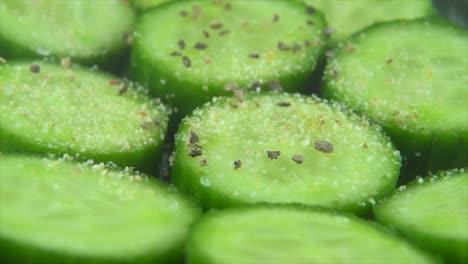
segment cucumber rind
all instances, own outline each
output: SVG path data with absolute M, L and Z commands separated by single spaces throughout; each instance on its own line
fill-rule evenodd
M 337 252 L 327 251 L 327 246 L 331 247 L 328 234 L 321 238 L 319 234 L 309 237 L 306 230 L 314 227 L 314 214 L 318 217 L 331 217 L 328 227 L 322 226 L 323 229 L 330 228 L 330 232 L 335 232 L 333 219 L 337 222 L 344 221 L 363 228 L 359 234 L 354 236 L 363 236 L 358 241 L 369 241 L 364 231 L 378 234 L 381 238 L 391 240 L 396 244 L 406 244 L 402 247 L 410 251 L 414 258 L 412 261 L 407 259 L 408 263 L 441 263 L 440 259 L 420 250 L 396 235 L 393 231 L 377 223 L 367 222 L 353 215 L 335 211 L 326 208 L 305 206 L 297 204 L 258 204 L 218 211 L 211 211 L 197 220 L 193 227 L 187 245 L 187 263 L 193 264 L 210 263 L 243 263 L 272 261 L 268 263 L 282 263 L 281 260 L 286 260 L 280 253 L 277 257 L 278 252 L 294 252 L 287 260 L 292 263 L 313 263 L 320 262 L 320 258 L 311 257 L 306 255 L 314 255 L 329 254 L 342 256 L 343 252 L 337 243 L 333 245 Z M 261 241 L 249 241 L 249 237 L 256 237 L 255 232 L 266 232 L 271 227 L 268 238 L 263 240 L 273 243 L 267 248 L 259 248 L 260 252 L 267 252 L 272 258 L 262 259 L 248 258 L 255 255 L 256 247 L 268 247 Z M 325 246 L 324 250 L 310 248 L 306 252 L 292 250 L 288 251 L 287 243 L 291 243 L 296 248 L 317 239 L 318 240 L 324 239 L 320 244 Z M 292 220 L 288 223 L 282 223 L 280 228 L 272 227 L 275 216 L 282 214 L 288 215 L 287 221 Z M 357 259 L 352 257 L 346 260 L 330 256 L 321 260 L 348 263 Z M 247 221 L 246 215 L 261 211 L 269 215 L 268 219 L 259 216 L 252 217 Z M 303 232 L 296 230 L 292 233 L 286 230 L 298 224 L 303 228 Z M 310 214 L 309 221 L 305 219 L 295 222 L 296 217 L 304 217 Z M 235 229 L 237 227 L 241 227 L 251 225 L 247 230 Z M 222 231 L 218 231 L 224 221 L 226 227 Z M 391 257 L 392 261 L 399 255 L 396 251 Z M 235 238 L 239 246 L 235 248 L 234 243 Z M 218 252 L 218 245 L 225 250 Z M 385 249 L 399 250 L 392 246 Z M 235 219 L 241 219 L 242 224 L 237 223 Z M 372 248 L 365 253 L 372 252 L 376 248 Z M 400 259 L 401 263 L 406 263 L 404 259 Z M 278 245 L 284 240 L 285 245 Z M 213 220 L 219 224 L 212 225 Z M 386 255 L 379 250 L 378 254 Z M 372 261 L 368 258 L 361 261 Z M 246 246 L 249 250 L 243 250 Z M 357 246 L 362 247 L 360 242 Z M 258 229 L 254 228 L 258 224 Z M 303 242 L 295 241 L 297 239 Z
M 450 229 L 456 223 L 449 224 L 453 218 L 458 218 L 458 231 L 451 230 L 451 234 L 444 233 L 440 221 L 430 216 L 436 214 L 441 207 L 446 207 L 450 208 L 450 202 L 454 202 L 453 194 L 448 193 L 444 196 L 437 192 L 439 204 L 432 207 L 428 206 L 432 204 L 431 199 L 427 198 L 425 204 L 425 210 L 418 212 L 419 207 L 416 208 L 414 204 L 405 205 L 405 201 L 415 200 L 415 196 L 429 195 L 435 192 L 429 190 L 426 186 L 433 188 L 437 186 L 453 179 L 460 180 L 468 178 L 467 168 L 445 171 L 441 171 L 436 174 L 422 178 L 420 177 L 406 185 L 401 186 L 389 195 L 376 203 L 373 209 L 376 220 L 392 228 L 402 234 L 408 239 L 426 249 L 443 256 L 448 263 L 465 263 L 468 256 L 468 235 L 465 224 L 463 232 L 463 222 L 460 227 L 460 217 L 465 219 L 464 223 L 468 222 L 468 210 L 462 206 L 461 208 L 453 208 L 449 211 L 454 215 L 450 216 L 443 212 L 442 214 L 446 219 L 445 227 Z M 461 204 L 468 198 L 468 181 L 461 182 L 456 186 L 461 193 L 458 194 L 458 203 Z M 412 221 L 402 214 L 408 213 L 408 207 L 415 211 L 411 214 L 418 214 L 422 217 L 431 221 L 431 223 L 419 221 Z M 405 210 L 399 210 L 395 206 L 403 207 Z M 451 187 L 450 192 L 457 191 Z
M 355 115 L 338 104 L 330 104 L 318 98 L 285 93 L 283 94 L 248 94 L 240 104 L 235 98 L 216 98 L 195 111 L 193 115 L 184 119 L 175 138 L 174 166 L 172 172 L 172 182 L 183 191 L 199 199 L 205 208 L 222 208 L 262 202 L 273 203 L 300 203 L 337 208 L 361 214 L 367 213 L 372 202 L 394 189 L 400 166 L 400 156 L 386 136 L 382 134 L 379 126 L 369 125 L 365 118 Z M 301 120 L 302 111 L 318 112 L 322 108 L 325 117 L 330 113 L 336 113 L 337 119 L 349 125 L 366 124 L 362 130 L 376 141 L 369 141 L 369 147 L 387 157 L 375 162 L 382 162 L 383 170 L 370 172 L 369 176 L 383 181 L 373 187 L 359 187 L 365 180 L 347 184 L 357 188 L 356 193 L 343 197 L 336 193 L 331 200 L 327 200 L 328 194 L 318 190 L 306 192 L 296 185 L 303 181 L 302 185 L 307 186 L 314 183 L 314 176 L 326 182 L 319 189 L 325 190 L 334 181 L 322 179 L 320 173 L 314 173 L 322 164 L 313 160 L 327 159 L 340 153 L 341 143 L 336 142 L 334 153 L 322 153 L 313 147 L 313 137 L 323 136 L 317 130 L 306 128 L 301 136 L 306 137 L 312 135 L 311 143 L 304 148 L 300 148 L 305 160 L 303 164 L 299 164 L 292 159 L 296 146 L 301 142 L 277 144 L 276 148 L 283 148 L 278 161 L 267 158 L 268 147 L 255 145 L 255 141 L 270 140 L 292 137 L 277 124 L 266 127 L 258 124 L 270 120 L 269 112 L 282 114 L 287 108 L 297 112 L 295 117 L 285 112 L 288 119 Z M 200 138 L 199 146 L 202 152 L 200 156 L 194 156 L 192 152 L 195 145 L 189 144 L 190 132 L 196 132 Z M 282 188 L 277 186 L 278 180 L 291 189 L 304 194 L 293 197 L 289 194 L 284 197 L 280 195 Z M 339 166 L 335 159 L 322 173 L 340 182 L 339 172 L 331 172 L 332 164 Z M 237 120 L 255 114 L 255 118 L 247 123 Z M 249 128 L 253 133 L 239 131 L 229 126 Z M 277 102 L 289 101 L 291 106 L 282 108 Z M 291 131 L 305 129 L 291 124 L 284 124 L 291 127 Z M 221 120 L 225 124 L 211 126 L 213 120 Z M 243 112 L 255 107 L 259 107 L 254 114 Z M 270 190 L 269 195 L 263 194 L 260 185 Z M 242 161 L 237 170 L 235 162 L 238 158 Z M 209 133 L 210 129 L 217 132 L 218 138 Z M 246 146 L 249 150 L 239 150 L 237 146 Z M 278 129 L 276 135 L 269 133 L 274 128 Z M 361 142 L 357 140 L 359 147 L 356 152 L 362 149 Z M 369 195 L 361 197 L 358 190 Z M 225 154 L 227 150 L 238 155 Z M 238 104 L 237 108 L 232 108 L 233 103 Z M 258 136 L 255 131 L 264 131 Z M 341 154 L 342 159 L 346 159 L 346 154 Z M 241 139 L 235 139 L 237 135 L 242 135 Z M 306 122 L 303 126 L 313 125 Z M 209 122 L 204 117 L 211 117 Z M 207 158 L 207 165 L 202 162 Z M 241 110 L 244 115 L 236 113 Z M 228 183 L 234 185 L 227 188 Z M 309 176 L 312 180 L 307 183 Z M 253 157 L 250 153 L 257 153 Z M 272 175 L 270 179 L 265 175 Z M 278 193 L 274 194 L 276 187 Z M 220 147 L 225 150 L 220 152 Z M 212 170 L 209 166 L 215 166 Z M 309 150 L 315 153 L 310 154 Z M 292 171 L 290 176 L 288 171 Z

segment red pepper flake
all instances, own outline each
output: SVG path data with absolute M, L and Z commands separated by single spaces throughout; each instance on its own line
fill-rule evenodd
M 267 153 L 267 157 L 271 160 L 277 160 L 281 154 L 281 152 L 279 151 L 273 151 L 267 150 L 266 153 Z
M 113 79 L 109 80 L 109 84 L 112 85 L 116 85 L 120 82 L 116 81 L 118 80 Z
M 234 166 L 234 169 L 239 169 L 241 166 L 241 160 L 237 160 L 233 162 Z
M 207 48 L 207 44 L 206 43 L 198 42 L 194 45 L 194 48 L 202 50 Z
M 333 152 L 333 147 L 332 143 L 331 143 L 327 141 L 315 141 L 315 149 L 321 152 L 325 153 L 329 153 Z
M 279 21 L 279 15 L 278 14 L 274 14 L 273 17 L 272 22 L 275 23 Z
M 181 50 L 185 49 L 186 45 L 184 40 L 179 40 L 178 43 L 178 45 Z
M 304 161 L 304 156 L 299 154 L 294 154 L 291 159 L 298 164 L 302 164 Z
M 34 64 L 30 66 L 30 71 L 33 73 L 39 73 L 40 71 L 40 66 L 38 64 Z
M 223 31 L 219 32 L 219 35 L 222 36 L 232 33 L 231 32 L 230 30 L 221 30 Z
M 191 66 L 191 62 L 190 59 L 186 56 L 183 56 L 182 59 L 184 65 L 188 68 L 192 67 Z
M 258 59 L 260 58 L 260 55 L 257 53 L 252 53 L 248 55 L 249 58 Z
M 291 48 L 291 46 L 281 41 L 279 41 L 277 45 L 278 49 L 284 51 L 290 50 Z

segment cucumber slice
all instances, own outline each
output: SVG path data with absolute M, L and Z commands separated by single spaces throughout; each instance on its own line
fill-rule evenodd
M 90 0 L 76 0 L 72 1 L 54 0 L 1 0 L 0 5 L 0 48 L 3 58 L 25 58 L 50 56 L 57 57 L 71 57 L 73 60 L 91 64 L 106 64 L 111 65 L 120 60 L 127 46 L 124 40 L 124 34 L 131 31 L 135 20 L 134 12 L 130 6 L 119 0 L 94 1 Z
M 90 166 L 86 164 L 76 164 L 62 160 L 51 160 L 12 155 L 0 154 L 0 198 L 0 254 L 4 263 L 175 263 L 169 262 L 180 258 L 183 244 L 188 233 L 189 225 L 200 212 L 193 204 L 173 191 L 173 187 L 159 183 L 155 180 L 146 176 L 125 171 L 113 171 L 101 163 Z
M 188 247 L 187 263 L 191 264 L 257 263 L 437 263 L 429 257 L 404 241 L 360 219 L 321 210 L 292 206 L 262 206 L 239 208 L 211 213 L 204 217 L 195 226 L 190 236 Z
M 59 66 L 37 62 L 18 62 L 0 65 L 0 150 L 17 150 L 44 153 L 66 153 L 86 159 L 93 159 L 97 161 L 112 161 L 120 165 L 134 166 L 144 170 L 149 170 L 155 166 L 155 160 L 166 134 L 168 115 L 163 105 L 145 95 L 147 91 L 141 87 L 130 84 L 121 83 L 113 76 L 72 66 L 67 69 Z
M 387 137 L 382 134 L 378 126 L 369 124 L 367 120 L 351 113 L 337 104 L 329 104 L 314 97 L 306 97 L 296 94 L 273 94 L 267 95 L 248 94 L 241 103 L 235 98 L 216 98 L 202 108 L 195 110 L 193 115 L 184 119 L 175 138 L 175 161 L 172 173 L 172 180 L 182 190 L 200 199 L 205 207 L 225 207 L 262 202 L 277 203 L 297 203 L 330 207 L 361 213 L 366 212 L 370 203 L 393 189 L 398 177 L 400 165 L 400 156 Z
M 317 8 L 323 11 L 332 31 L 331 37 L 335 42 L 346 38 L 356 31 L 371 25 L 377 22 L 383 22 L 398 19 L 414 19 L 437 14 L 430 0 L 390 0 L 354 0 L 350 1 L 336 0 L 303 0 L 308 4 Z
M 412 175 L 424 175 L 426 170 L 434 171 L 445 168 L 463 167 L 468 165 L 468 109 L 465 105 L 468 101 L 468 56 L 468 32 L 436 18 L 408 21 L 399 21 L 384 23 L 367 28 L 350 39 L 348 45 L 338 46 L 334 58 L 328 63 L 324 80 L 324 97 L 338 100 L 367 115 L 381 124 L 403 154 L 421 161 L 421 168 Z
M 468 209 L 467 205 L 468 197 L 468 171 L 464 169 L 440 172 L 436 175 L 425 178 L 420 178 L 407 186 L 402 186 L 390 196 L 379 202 L 374 209 L 375 215 L 378 220 L 398 230 L 408 238 L 431 251 L 445 256 L 447 263 L 465 263 L 468 259 Z
M 322 32 L 326 24 L 321 13 L 299 2 L 282 0 L 278 1 L 172 1 L 144 14 L 137 25 L 135 42 L 133 43 L 131 69 L 134 79 L 150 87 L 154 94 L 160 96 L 176 108 L 178 112 L 175 120 L 189 113 L 197 106 L 217 95 L 228 95 L 232 89 L 228 86 L 258 89 L 284 89 L 289 91 L 310 90 L 312 85 L 308 83 L 324 51 L 327 41 Z

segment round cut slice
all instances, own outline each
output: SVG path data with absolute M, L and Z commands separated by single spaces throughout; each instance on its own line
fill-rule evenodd
M 145 95 L 146 90 L 118 80 L 110 75 L 74 67 L 66 68 L 50 64 L 22 62 L 0 65 L 0 149 L 38 152 L 77 155 L 83 158 L 104 161 L 112 161 L 120 165 L 136 166 L 140 169 L 149 169 L 156 165 L 155 160 L 166 134 L 168 115 L 163 105 Z
M 262 206 L 232 209 L 208 214 L 195 226 L 189 240 L 187 262 L 193 264 L 264 263 L 390 263 L 437 263 L 437 262 L 399 238 L 358 218 L 341 215 L 321 210 L 292 206 Z
M 447 263 L 465 263 L 468 258 L 468 172 L 465 168 L 442 172 L 426 178 L 419 178 L 407 186 L 402 186 L 390 196 L 379 202 L 374 209 L 376 218 L 385 224 L 393 227 L 403 233 L 407 238 L 416 242 L 422 247 L 445 256 Z
M 114 171 L 102 164 L 76 164 L 62 160 L 51 160 L 20 156 L 0 154 L 0 208 L 0 254 L 4 263 L 174 263 L 180 256 L 189 226 L 199 213 L 198 209 L 191 203 L 173 191 L 173 187 L 164 185 L 147 176 L 126 171 Z
M 95 1 L 91 0 L 70 1 L 56 0 L 1 0 L 0 5 L 0 48 L 2 55 L 8 58 L 19 58 L 51 56 L 56 57 L 70 57 L 77 61 L 89 63 L 110 64 L 121 56 L 126 47 L 124 36 L 126 32 L 130 32 L 134 24 L 135 16 L 131 6 L 120 0 Z
M 282 0 L 276 1 L 258 0 L 260 1 L 173 1 L 152 10 L 142 16 L 136 28 L 136 36 L 132 51 L 132 72 L 135 79 L 148 86 L 158 96 L 163 95 L 178 110 L 180 118 L 189 113 L 215 95 L 224 95 L 239 87 L 251 89 L 265 89 L 297 91 L 302 90 L 313 90 L 309 82 L 324 50 L 327 40 L 323 33 L 326 23 L 320 12 L 300 2 Z
M 362 31 L 349 40 L 348 45 L 338 46 L 334 58 L 328 64 L 325 74 L 324 97 L 342 101 L 352 108 L 364 113 L 379 123 L 386 131 L 404 155 L 408 156 L 409 164 L 418 167 L 412 175 L 424 175 L 425 171 L 435 171 L 439 169 L 462 167 L 468 165 L 468 110 L 467 106 L 468 96 L 468 32 L 439 19 L 433 18 L 408 21 L 399 21 L 377 24 Z
M 387 137 L 383 135 L 378 127 L 342 108 L 337 104 L 329 104 L 314 97 L 306 97 L 296 94 L 273 94 L 264 95 L 247 95 L 241 103 L 235 98 L 216 98 L 210 103 L 194 111 L 193 115 L 183 120 L 175 139 L 176 151 L 172 177 L 175 184 L 179 186 L 182 190 L 195 196 L 207 207 L 224 207 L 261 202 L 280 203 L 298 203 L 331 207 L 360 213 L 365 211 L 370 203 L 393 189 L 399 173 L 400 163 L 400 156 Z

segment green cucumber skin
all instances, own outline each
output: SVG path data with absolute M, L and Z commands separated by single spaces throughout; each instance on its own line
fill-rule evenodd
M 440 257 L 429 252 L 426 252 L 417 247 L 400 237 L 397 232 L 377 222 L 372 222 L 366 221 L 356 215 L 321 207 L 313 206 L 309 206 L 298 204 L 272 204 L 262 203 L 260 204 L 250 205 L 229 209 L 227 211 L 242 213 L 242 212 L 265 208 L 274 210 L 282 208 L 287 209 L 315 213 L 321 213 L 328 214 L 332 216 L 339 216 L 348 218 L 353 221 L 357 221 L 367 225 L 388 236 L 400 240 L 409 245 L 421 254 L 426 256 L 427 263 L 438 264 L 443 264 L 444 262 Z M 215 218 L 227 212 L 223 210 L 213 210 L 206 213 L 193 224 L 192 231 L 187 242 L 186 264 L 219 264 L 208 255 L 203 253 L 203 246 L 201 245 L 202 241 L 196 240 L 197 236 L 201 237 L 199 230 L 205 223 L 204 222 L 208 221 L 212 218 Z M 248 247 L 252 245 L 245 245 Z
M 377 122 L 392 139 L 398 150 L 400 150 L 406 161 L 403 165 L 399 181 L 399 184 L 406 183 L 414 179 L 416 175 L 426 175 L 430 172 L 468 166 L 468 131 L 462 131 L 457 133 L 449 131 L 434 131 L 431 133 L 424 132 L 417 135 L 417 137 L 411 132 L 393 124 L 372 119 Z M 351 35 L 346 41 L 346 43 L 352 43 L 359 42 L 358 39 L 362 32 L 370 32 L 377 31 L 397 21 L 404 23 L 411 21 L 429 22 L 433 22 L 456 30 L 462 34 L 467 34 L 464 29 L 441 18 L 435 17 L 424 17 L 419 19 L 409 20 L 398 20 L 374 24 Z M 328 84 L 329 78 L 325 73 L 322 82 L 321 97 L 333 100 L 342 101 L 339 95 L 330 89 L 333 85 Z M 335 45 L 334 52 L 337 57 L 346 53 L 345 49 Z M 365 110 L 359 109 L 355 109 L 359 112 L 365 112 Z M 326 70 L 329 70 L 330 64 L 327 64 Z
M 405 230 L 398 230 L 398 227 L 393 223 L 384 217 L 384 212 L 382 206 L 385 202 L 387 200 L 391 199 L 393 195 L 397 194 L 401 190 L 397 189 L 376 203 L 373 208 L 374 213 L 376 220 L 386 226 L 405 237 L 419 246 L 429 252 L 433 252 L 433 254 L 441 254 L 444 260 L 444 263 L 457 263 L 462 264 L 467 263 L 468 257 L 468 240 L 467 240 L 430 235 L 412 230 L 411 231 Z M 412 187 L 420 187 L 421 183 L 415 180 L 406 185 L 406 191 L 411 190 Z M 431 184 L 431 179 L 425 179 L 423 185 Z M 460 175 L 452 175 L 449 177 L 463 177 Z M 440 178 L 436 181 L 441 181 L 445 179 Z M 468 186 L 464 189 L 468 190 Z M 466 167 L 464 171 L 468 170 Z M 431 176 L 426 177 L 430 178 Z
M 178 122 L 185 116 L 189 114 L 197 107 L 217 96 L 227 96 L 233 93 L 224 90 L 224 83 L 217 82 L 210 84 L 210 90 L 206 92 L 200 89 L 201 84 L 192 81 L 179 78 L 170 73 L 168 68 L 152 59 L 144 52 L 139 44 L 139 37 L 136 37 L 132 48 L 130 62 L 130 76 L 146 87 L 148 87 L 151 94 L 162 98 L 166 104 L 170 105 L 178 109 L 172 116 L 172 122 L 169 130 L 175 132 Z M 324 62 L 324 55 L 328 45 L 327 38 L 322 38 L 320 45 L 315 47 L 318 55 L 317 60 L 314 66 L 303 73 L 297 74 L 282 75 L 278 78 L 285 92 L 297 92 L 307 94 L 314 92 L 318 93 L 318 81 L 321 76 L 321 66 Z M 157 6 L 156 9 L 161 10 L 173 4 L 171 2 L 196 2 L 196 0 L 180 0 L 178 1 L 170 1 Z M 314 15 L 319 17 L 327 24 L 321 11 L 316 10 Z M 263 80 L 267 82 L 262 84 L 262 90 L 269 90 L 267 84 L 269 80 Z M 296 5 L 306 7 L 301 1 L 290 2 Z M 249 83 L 236 83 L 241 87 L 248 88 Z M 173 94 L 175 94 L 175 98 L 164 98 Z M 164 79 L 164 84 L 161 83 L 161 79 Z M 136 30 L 138 31 L 138 21 Z

